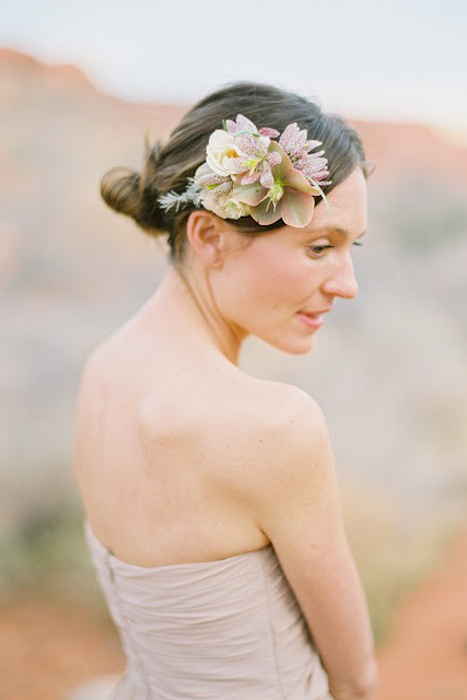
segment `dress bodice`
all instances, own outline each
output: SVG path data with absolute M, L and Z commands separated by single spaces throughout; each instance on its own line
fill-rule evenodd
M 328 690 L 328 680 L 302 612 L 283 572 L 272 543 L 256 550 L 219 560 L 152 567 L 144 567 L 124 562 L 117 558 L 94 535 L 89 522 L 84 520 L 84 530 L 96 574 L 120 637 L 127 660 L 127 668 L 109 700 L 333 700 Z

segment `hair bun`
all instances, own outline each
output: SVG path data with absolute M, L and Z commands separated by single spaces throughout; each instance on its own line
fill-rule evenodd
M 141 174 L 129 168 L 122 166 L 116 166 L 107 171 L 101 179 L 100 188 L 102 198 L 111 208 L 118 212 L 131 217 L 144 229 L 166 230 L 164 219 L 164 213 L 160 208 L 157 200 L 159 193 L 157 187 L 158 156 L 160 148 L 158 143 L 151 147 L 146 139 L 146 151 Z
M 139 173 L 123 166 L 116 166 L 107 171 L 101 179 L 100 188 L 101 195 L 107 204 L 116 211 L 137 219 L 140 210 L 141 202 L 141 196 L 140 185 L 141 179 Z

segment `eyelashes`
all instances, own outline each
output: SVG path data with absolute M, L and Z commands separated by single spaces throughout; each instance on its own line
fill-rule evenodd
M 329 249 L 333 248 L 334 246 L 327 244 L 329 245 L 319 245 L 309 246 L 309 248 L 315 255 L 319 255 L 326 250 Z
M 326 244 L 324 245 L 313 245 L 308 247 L 311 252 L 318 257 L 322 257 L 322 254 L 327 250 L 336 247 L 330 244 Z M 355 240 L 352 245 L 358 246 L 362 246 L 364 244 Z

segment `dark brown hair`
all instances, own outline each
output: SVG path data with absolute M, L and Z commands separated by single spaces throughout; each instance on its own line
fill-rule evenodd
M 167 211 L 160 209 L 157 200 L 158 196 L 169 191 L 183 192 L 187 185 L 187 180 L 206 159 L 206 147 L 211 133 L 216 129 L 222 129 L 224 119 L 234 120 L 241 113 L 255 123 L 258 129 L 267 126 L 282 132 L 288 124 L 296 122 L 300 129 L 307 129 L 308 138 L 321 141 L 328 162 L 329 178 L 333 183 L 322 188 L 325 195 L 347 178 L 357 166 L 361 167 L 366 178 L 370 173 L 373 165 L 366 160 L 361 138 L 338 114 L 324 113 L 316 103 L 302 96 L 271 85 L 247 81 L 239 81 L 225 86 L 203 98 L 189 110 L 164 144 L 157 140 L 152 146 L 145 137 L 145 154 L 141 173 L 122 167 L 115 167 L 106 172 L 101 181 L 101 194 L 106 203 L 115 210 L 133 218 L 144 231 L 154 236 L 168 231 L 171 262 L 181 262 L 185 247 L 187 218 L 196 207 L 191 203 L 178 212 L 173 208 Z M 256 234 L 284 226 L 283 220 L 266 226 L 258 224 L 248 215 L 239 219 L 229 219 L 228 223 L 246 234 Z

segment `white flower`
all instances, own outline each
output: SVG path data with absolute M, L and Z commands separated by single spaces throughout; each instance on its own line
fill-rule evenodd
M 233 198 L 229 198 L 222 204 L 222 208 L 225 213 L 225 218 L 238 219 L 244 216 L 248 216 L 250 212 L 249 205 L 242 202 L 240 202 Z
M 224 176 L 233 175 L 239 172 L 240 162 L 248 156 L 236 145 L 234 135 L 221 129 L 217 129 L 211 134 L 207 148 L 207 157 L 206 161 L 212 171 L 218 175 Z
M 211 211 L 221 218 L 226 219 L 226 218 L 237 219 L 249 215 L 250 212 L 249 205 L 238 201 L 231 196 L 231 191 L 229 192 L 218 194 L 215 190 L 207 191 L 205 190 L 201 195 L 202 204 L 204 208 Z

